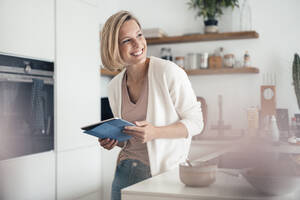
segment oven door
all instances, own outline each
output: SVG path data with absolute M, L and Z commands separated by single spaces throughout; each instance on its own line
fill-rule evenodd
M 50 76 L 31 75 L 18 73 L 6 72 L 1 71 L 1 67 L 7 69 L 9 68 L 7 67 L 0 66 L 0 144 L 0 160 L 10 159 L 11 158 L 30 154 L 53 150 L 54 146 L 54 135 L 53 88 L 53 78 Z

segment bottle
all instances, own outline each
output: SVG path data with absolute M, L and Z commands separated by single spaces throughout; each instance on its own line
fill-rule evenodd
M 244 55 L 244 67 L 249 67 L 250 65 L 250 56 L 247 50 Z
M 252 13 L 250 5 L 248 0 L 244 0 L 241 7 L 240 14 L 240 31 L 248 31 L 252 30 Z
M 273 115 L 271 118 L 271 122 L 270 126 L 271 132 L 271 139 L 274 145 L 275 144 L 279 144 L 279 139 L 280 135 L 276 120 L 275 116 Z
M 164 59 L 172 61 L 173 60 L 172 55 L 171 48 L 161 48 L 160 56 L 163 60 Z

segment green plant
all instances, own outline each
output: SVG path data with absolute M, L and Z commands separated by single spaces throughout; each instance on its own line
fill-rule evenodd
M 293 63 L 293 80 L 294 88 L 297 100 L 299 110 L 300 108 L 300 58 L 298 54 L 296 53 L 295 52 Z
M 239 1 L 237 0 L 189 0 L 188 4 L 190 9 L 194 9 L 198 11 L 197 12 L 196 16 L 200 16 L 199 17 L 203 16 L 204 20 L 215 20 L 216 18 L 217 17 L 222 15 L 223 13 L 223 8 L 232 7 L 232 9 L 235 7 L 239 7 Z

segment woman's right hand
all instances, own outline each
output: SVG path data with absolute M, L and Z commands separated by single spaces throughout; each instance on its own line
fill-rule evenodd
M 101 146 L 106 149 L 109 150 L 113 149 L 118 143 L 118 140 L 107 138 L 103 139 L 99 138 L 98 140 L 100 144 L 100 146 Z

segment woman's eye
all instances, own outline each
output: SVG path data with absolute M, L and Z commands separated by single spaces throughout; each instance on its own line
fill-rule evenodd
M 131 40 L 129 39 L 125 40 L 121 43 L 125 44 L 129 42 Z
M 139 32 L 138 37 L 140 37 L 144 34 L 140 33 Z

